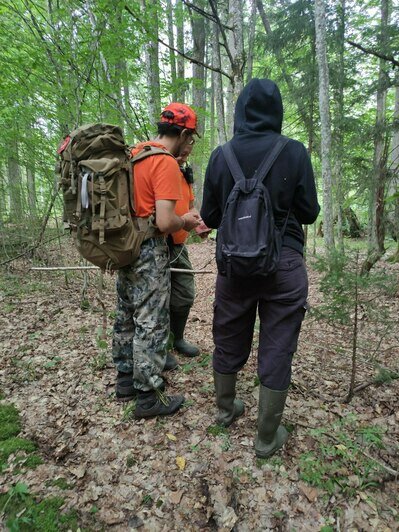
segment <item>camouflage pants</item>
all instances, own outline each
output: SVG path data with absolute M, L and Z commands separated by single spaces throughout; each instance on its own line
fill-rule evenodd
M 170 274 L 168 249 L 163 238 L 153 238 L 145 241 L 142 245 L 139 258 L 131 265 L 119 270 L 117 282 L 117 299 L 116 315 L 113 331 L 113 359 L 118 371 L 127 372 L 133 371 L 134 386 L 138 389 L 145 391 L 157 388 L 161 385 L 162 381 L 161 373 L 165 364 L 169 329 Z

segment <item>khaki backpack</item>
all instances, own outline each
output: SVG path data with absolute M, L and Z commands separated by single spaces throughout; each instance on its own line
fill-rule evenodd
M 116 270 L 134 262 L 139 255 L 141 245 L 144 240 L 161 234 L 156 226 L 153 215 L 147 218 L 134 217 L 133 182 L 133 167 L 136 162 L 152 155 L 162 154 L 172 155 L 163 150 L 152 146 L 147 146 L 134 157 L 129 159 L 130 150 L 125 142 L 121 128 L 112 125 L 99 123 L 82 126 L 71 132 L 62 142 L 57 152 L 61 158 L 57 168 L 64 201 L 64 221 L 68 223 L 76 246 L 82 257 L 104 270 Z

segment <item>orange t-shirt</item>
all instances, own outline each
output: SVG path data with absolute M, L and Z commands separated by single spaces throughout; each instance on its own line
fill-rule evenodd
M 177 201 L 175 207 L 175 211 L 176 215 L 181 216 L 189 211 L 190 206 L 190 202 L 194 200 L 194 196 L 192 186 L 188 184 L 184 177 L 182 173 L 180 173 L 181 179 L 182 199 Z M 181 244 L 185 242 L 187 238 L 189 233 L 182 229 L 172 234 L 174 244 Z
M 154 212 L 156 200 L 181 200 L 182 196 L 181 188 L 181 172 L 178 164 L 175 158 L 169 155 L 160 155 L 156 154 L 137 162 L 134 166 L 134 203 L 136 216 L 141 217 L 145 217 L 149 216 Z M 132 149 L 131 154 L 133 156 L 137 154 L 146 145 L 150 145 L 161 148 L 167 151 L 162 144 L 152 141 L 140 143 Z

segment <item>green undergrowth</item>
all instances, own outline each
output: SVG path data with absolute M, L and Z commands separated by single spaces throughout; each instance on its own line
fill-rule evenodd
M 28 486 L 22 482 L 17 482 L 9 487 L 6 492 L 0 494 L 0 520 L 5 526 L 5 530 L 12 532 L 29 532 L 33 531 L 48 532 L 78 529 L 77 518 L 75 512 L 62 513 L 61 508 L 64 503 L 64 499 L 57 497 L 46 498 L 41 500 L 30 494 Z M 43 463 L 42 459 L 37 453 L 37 443 L 19 436 L 22 427 L 19 413 L 15 406 L 2 400 L 0 404 L 0 473 L 9 467 L 13 475 L 22 474 L 28 469 L 33 469 Z
M 77 516 L 75 512 L 61 513 L 61 508 L 64 503 L 63 499 L 59 497 L 54 497 L 38 500 L 30 494 L 27 486 L 23 483 L 17 483 L 4 494 L 0 495 L 0 511 L 4 518 L 7 529 L 11 532 L 54 532 L 72 530 L 78 530 Z
M 314 440 L 314 449 L 302 454 L 299 459 L 300 478 L 311 485 L 321 489 L 329 495 L 338 494 L 351 497 L 356 496 L 358 491 L 378 487 L 380 481 L 382 470 L 378 462 L 372 458 L 372 453 L 384 448 L 383 437 L 383 428 L 375 426 L 358 426 L 355 415 L 351 415 L 327 427 L 322 427 L 312 430 L 308 433 Z
M 15 473 L 19 473 L 24 469 L 33 469 L 42 462 L 41 458 L 35 452 L 37 448 L 36 444 L 32 441 L 18 436 L 21 430 L 21 423 L 19 414 L 14 405 L 3 403 L 0 406 L 0 472 L 4 470 L 8 465 L 15 466 Z M 14 457 L 11 464 L 9 464 L 10 455 Z

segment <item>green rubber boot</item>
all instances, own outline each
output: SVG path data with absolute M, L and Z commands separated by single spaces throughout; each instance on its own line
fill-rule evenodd
M 214 381 L 216 396 L 216 403 L 218 408 L 218 412 L 216 420 L 217 424 L 226 427 L 230 426 L 234 420 L 243 414 L 245 409 L 243 401 L 235 398 L 236 392 L 236 386 L 237 374 L 221 374 L 215 371 L 214 372 Z
M 196 346 L 187 342 L 184 338 L 184 332 L 191 307 L 187 306 L 188 307 L 181 307 L 178 312 L 172 311 L 171 309 L 170 316 L 170 324 L 174 339 L 174 348 L 182 355 L 188 357 L 194 357 L 200 355 L 200 349 Z
M 257 457 L 262 458 L 266 458 L 272 455 L 284 445 L 288 438 L 288 431 L 280 424 L 284 409 L 288 390 L 280 391 L 272 390 L 260 384 L 258 415 L 258 432 L 255 441 L 255 452 Z

